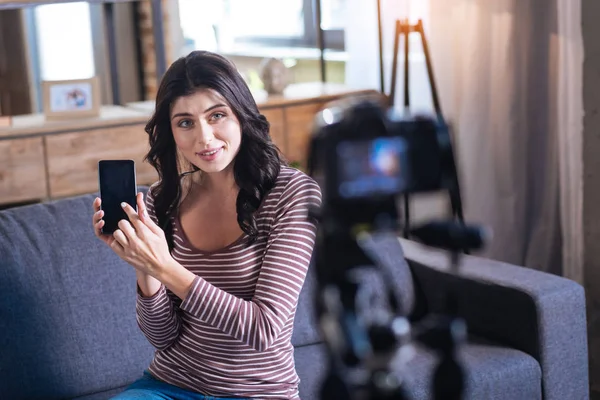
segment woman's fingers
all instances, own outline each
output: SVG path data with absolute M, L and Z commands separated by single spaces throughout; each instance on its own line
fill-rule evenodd
M 158 235 L 163 231 L 150 217 L 147 210 L 143 197 L 143 196 L 140 192 L 138 195 L 138 213 L 141 220 L 152 232 Z
M 148 217 L 140 217 L 139 212 L 144 212 L 145 210 L 145 206 L 142 211 L 138 208 L 138 212 L 134 209 L 127 203 L 122 203 L 121 205 L 123 208 L 135 230 L 140 237 L 144 237 L 149 229 L 151 232 L 152 230 L 153 221 Z M 139 208 L 139 198 L 138 200 L 138 206 Z
M 123 248 L 129 246 L 129 239 L 121 229 L 117 229 L 113 234 L 113 236 L 116 242 Z
M 114 252 L 121 257 L 125 256 L 124 255 L 124 248 L 121 243 L 112 236 L 111 235 L 112 240 L 109 244 L 109 245 Z M 118 232 L 117 230 L 115 233 Z
M 99 211 L 101 206 L 101 199 L 98 197 L 96 197 L 93 203 L 93 207 L 94 211 L 95 212 Z
M 142 194 L 138 194 L 136 199 L 137 205 L 137 211 L 127 203 L 122 203 L 121 205 L 129 220 L 123 220 L 118 224 L 128 238 L 139 238 L 143 240 L 147 237 L 150 237 L 152 233 L 159 236 L 163 233 L 162 231 L 149 216 L 144 202 Z M 122 228 L 121 223 L 127 223 Z
M 136 211 L 136 210 L 127 203 L 122 201 L 121 206 L 129 219 L 129 220 L 133 226 L 134 225 L 137 230 L 137 222 L 141 222 L 137 212 Z
M 97 235 L 101 235 L 102 233 L 102 231 L 101 230 L 104 225 L 104 220 L 103 220 L 99 219 L 101 220 L 95 221 L 94 226 L 95 231 Z
M 137 194 L 136 200 L 137 204 L 138 216 L 143 222 L 146 222 L 146 219 L 149 219 L 145 203 L 142 192 L 141 192 Z
M 98 236 L 100 232 L 95 228 L 98 223 L 102 218 L 103 214 L 101 209 L 100 208 L 101 202 L 100 198 L 97 197 L 94 201 L 93 203 L 93 207 L 94 213 L 92 217 L 92 221 L 96 235 Z
M 105 234 L 103 234 L 101 230 L 105 223 L 104 220 L 101 220 L 94 224 L 94 229 L 96 236 L 109 245 L 114 241 L 114 240 L 113 236 Z
M 153 227 L 153 225 L 155 225 L 153 221 L 150 217 L 148 213 L 146 205 L 144 200 L 143 193 L 139 192 L 137 198 L 138 212 L 138 216 L 143 224 L 152 231 L 154 232 Z
M 129 221 L 125 220 L 121 220 L 120 222 L 119 220 L 118 226 L 120 230 L 125 236 L 127 240 L 126 244 L 130 246 L 137 239 L 139 235 L 139 231 L 136 230 Z M 124 244 L 125 246 L 125 243 L 121 243 Z
M 95 235 L 100 238 L 106 241 L 104 236 L 101 230 L 104 223 L 102 219 L 104 215 L 104 211 L 100 209 L 101 205 L 101 199 L 97 197 L 94 201 L 93 204 L 94 213 L 92 217 L 92 221 Z
M 101 221 L 104 215 L 104 211 L 102 210 L 98 210 L 100 211 L 96 211 L 93 215 L 93 223 L 95 224 L 100 221 Z

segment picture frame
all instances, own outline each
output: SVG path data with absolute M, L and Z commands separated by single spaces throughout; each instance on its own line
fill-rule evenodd
M 43 112 L 47 120 L 61 120 L 68 119 L 97 117 L 100 113 L 101 99 L 99 81 L 98 76 L 86 79 L 42 81 L 43 101 Z
M 12 117 L 10 116 L 1 116 L 0 114 L 0 128 L 10 128 L 12 125 Z

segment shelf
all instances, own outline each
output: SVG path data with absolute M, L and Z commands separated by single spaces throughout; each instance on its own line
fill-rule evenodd
M 148 119 L 147 114 L 131 108 L 109 105 L 101 106 L 99 117 L 47 121 L 43 114 L 18 115 L 12 118 L 12 126 L 7 128 L 0 126 L 0 140 L 6 139 L 39 136 L 50 134 L 96 129 L 137 124 L 145 124 Z
M 21 0 L 0 0 L 0 10 L 13 9 L 17 9 L 42 5 L 79 2 L 82 0 L 60 0 L 51 1 Z M 139 0 L 83 0 L 89 3 L 120 3 L 137 1 Z

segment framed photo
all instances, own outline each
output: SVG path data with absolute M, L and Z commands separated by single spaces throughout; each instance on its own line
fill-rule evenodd
M 12 121 L 11 116 L 1 116 L 0 114 L 0 128 L 7 128 L 11 127 L 12 123 Z
M 59 81 L 42 81 L 43 97 L 43 108 L 46 119 L 65 119 L 94 117 L 99 115 L 100 111 L 101 96 L 99 90 L 99 82 L 98 77 L 94 77 L 87 79 L 69 80 Z

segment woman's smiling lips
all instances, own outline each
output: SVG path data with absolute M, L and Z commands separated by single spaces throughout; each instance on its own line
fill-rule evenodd
M 216 159 L 222 152 L 223 147 L 218 147 L 220 148 L 214 148 L 205 150 L 201 152 L 196 153 L 196 155 L 200 157 L 202 160 L 207 161 L 212 161 Z

